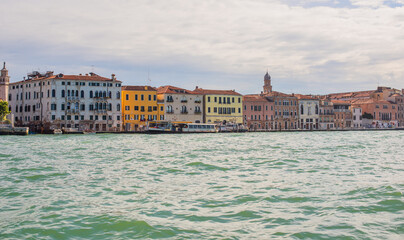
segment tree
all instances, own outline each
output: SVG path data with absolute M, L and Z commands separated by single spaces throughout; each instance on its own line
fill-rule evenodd
M 8 102 L 0 100 L 0 121 L 3 121 L 5 117 L 9 114 L 10 114 L 10 111 L 8 109 Z

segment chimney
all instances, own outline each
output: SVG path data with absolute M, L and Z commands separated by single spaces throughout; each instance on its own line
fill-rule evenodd
M 113 80 L 117 80 L 115 78 L 115 74 L 111 74 L 111 79 Z
M 198 89 L 198 87 L 197 85 L 195 89 Z M 404 89 L 403 88 L 403 90 L 404 90 Z

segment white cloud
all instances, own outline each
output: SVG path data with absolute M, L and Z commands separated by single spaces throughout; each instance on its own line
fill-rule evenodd
M 401 87 L 404 74 L 404 42 L 403 8 L 394 8 L 382 7 L 383 0 L 351 0 L 358 9 L 322 7 L 305 8 L 297 6 L 288 6 L 282 1 L 247 0 L 197 1 L 174 0 L 168 1 L 129 1 L 125 0 L 109 1 L 49 1 L 49 0 L 25 2 L 6 0 L 1 3 L 4 9 L 0 15 L 2 23 L 1 29 L 3 42 L 14 46 L 20 43 L 28 46 L 18 46 L 27 49 L 27 58 L 34 64 L 38 56 L 49 57 L 71 58 L 77 61 L 74 66 L 83 62 L 98 62 L 109 61 L 134 66 L 149 65 L 167 68 L 171 67 L 180 72 L 181 68 L 198 70 L 200 72 L 219 72 L 218 76 L 237 74 L 244 76 L 261 74 L 269 67 L 274 79 L 283 79 L 303 88 L 295 90 L 318 92 L 323 91 L 325 83 L 343 88 L 344 84 L 357 84 L 363 88 L 373 87 L 379 81 L 389 75 L 386 85 Z M 246 87 L 240 78 L 238 83 L 228 82 L 221 83 L 220 87 L 236 88 L 237 83 L 244 88 L 240 91 L 258 91 L 262 86 L 261 79 L 256 79 L 257 86 Z M 1 56 L 18 57 L 11 53 L 18 49 L 8 48 L 0 50 Z M 204 79 L 207 85 L 219 85 L 219 79 Z M 33 56 L 28 56 L 33 46 L 37 48 Z

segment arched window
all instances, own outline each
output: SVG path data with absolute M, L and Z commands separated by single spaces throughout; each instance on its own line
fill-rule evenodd
M 301 109 L 301 114 L 303 115 L 304 114 L 304 110 L 303 105 L 300 105 Z
M 70 96 L 70 90 L 67 90 L 67 96 Z
M 93 91 L 90 91 L 90 98 L 93 98 Z
M 116 94 L 116 98 L 119 99 L 120 99 L 120 94 L 119 90 Z
M 95 91 L 95 98 L 98 98 L 99 97 L 98 92 L 99 91 Z
M 107 97 L 106 91 L 104 91 L 102 97 L 105 97 L 103 98 Z
M 84 98 L 84 90 L 81 90 L 81 98 Z
M 61 97 L 65 97 L 65 90 L 62 90 L 61 93 Z
M 117 104 L 117 111 L 121 111 L 120 106 L 120 104 Z
M 112 94 L 110 90 L 108 93 L 108 97 L 111 98 L 112 98 Z
M 107 105 L 105 104 L 107 103 L 103 103 L 103 110 L 105 110 Z M 105 93 L 105 92 L 104 91 L 104 93 Z
M 79 91 L 77 89 L 76 92 L 75 96 L 78 97 L 79 95 Z
M 56 90 L 54 88 L 52 91 L 52 97 L 56 97 Z
M 79 103 L 77 101 L 75 104 L 75 110 L 78 110 L 79 108 Z
M 109 103 L 108 108 L 109 111 L 112 111 L 112 105 L 113 104 Z

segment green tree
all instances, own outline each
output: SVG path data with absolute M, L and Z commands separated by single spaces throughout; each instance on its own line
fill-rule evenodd
M 8 102 L 0 100 L 0 121 L 3 121 L 5 117 L 9 114 L 10 114 L 10 111 L 8 109 Z

